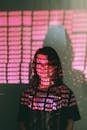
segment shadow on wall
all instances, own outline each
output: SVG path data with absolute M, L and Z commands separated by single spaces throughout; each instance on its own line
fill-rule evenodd
M 73 53 L 71 45 L 71 42 L 67 33 L 62 25 L 58 25 L 54 26 L 50 26 L 48 29 L 48 31 L 44 40 L 44 44 L 42 45 L 46 46 L 50 46 L 54 48 L 58 54 L 60 58 L 62 65 L 62 66 L 64 73 L 64 80 L 65 84 L 73 90 L 77 99 L 78 104 L 82 119 L 83 120 L 78 121 L 78 125 L 75 126 L 75 129 L 78 130 L 82 130 L 82 129 L 86 130 L 87 128 L 86 121 L 84 120 L 87 120 L 87 116 L 86 118 L 87 112 L 86 113 L 87 109 L 87 104 L 86 106 L 87 97 L 84 91 L 84 75 L 79 71 L 73 70 L 72 67 Z M 87 91 L 87 87 L 86 85 L 86 89 Z
M 71 44 L 70 44 L 71 42 L 67 33 L 64 28 L 65 27 L 61 25 L 57 26 L 59 25 L 54 26 L 56 25 L 52 26 L 51 25 L 48 29 L 48 31 L 44 40 L 44 46 L 50 46 L 54 48 L 59 56 L 61 61 L 64 74 L 64 80 L 67 85 L 71 86 L 71 82 L 72 83 L 72 87 L 76 85 L 76 83 L 80 82 L 79 84 L 83 81 L 83 77 L 84 77 L 82 73 L 78 71 L 72 70 L 72 66 L 73 54 Z
M 66 72 L 66 70 L 72 69 L 71 68 L 71 49 L 69 44 L 68 43 L 70 42 L 67 42 L 66 37 L 66 35 L 64 27 L 62 25 L 58 26 L 57 25 L 55 26 L 50 26 L 48 29 L 48 31 L 45 38 L 44 42 L 44 46 L 50 46 L 54 48 L 59 56 L 62 64 L 63 72 L 64 70 L 64 76 Z M 67 62 L 67 66 L 66 64 Z

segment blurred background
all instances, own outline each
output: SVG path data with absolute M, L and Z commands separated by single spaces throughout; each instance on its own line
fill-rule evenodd
M 0 2 L 0 116 L 0 130 L 18 130 L 17 116 L 18 112 L 19 100 L 21 91 L 28 87 L 29 81 L 31 74 L 31 65 L 33 57 L 37 49 L 43 46 L 47 46 L 48 45 L 53 47 L 57 52 L 61 60 L 64 73 L 64 82 L 72 89 L 75 94 L 82 119 L 75 123 L 75 127 L 74 130 L 87 130 L 87 126 L 86 122 L 87 118 L 87 65 L 87 1 L 85 0 L 31 0 L 25 0 L 27 1 L 22 0 L 16 1 L 18 0 L 4 0 Z

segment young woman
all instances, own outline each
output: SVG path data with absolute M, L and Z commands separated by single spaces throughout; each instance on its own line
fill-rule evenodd
M 63 82 L 63 74 L 60 60 L 56 52 L 53 48 L 49 47 L 45 47 L 38 49 L 34 57 L 32 71 L 33 74 L 31 78 L 29 86 L 22 94 L 20 101 L 18 118 L 21 130 L 73 130 L 73 126 L 75 120 L 76 121 L 80 119 L 80 116 L 78 108 L 75 97 L 73 93 Z

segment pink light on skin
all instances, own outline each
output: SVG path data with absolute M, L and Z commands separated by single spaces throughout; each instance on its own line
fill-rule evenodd
M 36 63 L 36 70 L 38 75 L 40 76 L 41 80 L 41 85 L 43 85 L 48 87 L 50 85 L 52 78 L 52 77 L 54 73 L 55 67 L 51 65 L 49 65 L 48 57 L 47 56 L 42 54 L 38 54 L 37 56 Z M 43 86 L 41 86 L 41 87 L 42 87 Z

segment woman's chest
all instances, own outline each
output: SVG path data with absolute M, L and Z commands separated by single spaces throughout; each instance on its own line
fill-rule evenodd
M 42 92 L 44 91 L 40 92 L 41 91 L 37 92 L 37 93 L 33 95 L 31 94 L 29 95 L 28 106 L 34 110 L 42 110 L 49 111 L 61 109 L 61 108 L 69 106 L 68 105 L 68 100 L 67 95 L 62 94 L 60 95 L 56 95 L 52 93 Z

